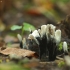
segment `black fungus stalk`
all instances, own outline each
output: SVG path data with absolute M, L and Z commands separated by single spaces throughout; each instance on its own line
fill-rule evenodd
M 45 37 L 40 40 L 38 40 L 40 44 L 39 45 L 39 58 L 41 59 L 44 53 L 45 57 L 47 52 L 47 47 L 45 46 L 47 46 L 46 42 L 47 44 L 46 36 L 43 36 Z
M 50 61 L 52 61 L 55 60 L 57 54 L 57 45 L 60 42 L 60 39 L 61 37 L 60 36 L 61 36 L 61 31 L 60 30 L 57 30 L 55 31 L 55 26 L 51 24 L 48 24 L 48 25 L 42 25 L 40 29 L 36 30 L 33 33 L 28 36 L 28 39 L 32 39 L 32 40 L 35 40 L 36 43 L 37 43 L 38 46 L 39 46 L 39 57 L 41 59 L 42 56 L 43 56 L 43 54 L 45 54 L 45 58 L 47 54 L 47 51 L 48 51 L 48 56 Z M 34 46 L 28 48 L 31 48 L 31 51 Z M 56 35 L 58 36 L 56 37 Z M 58 34 L 58 35 L 57 34 Z M 60 35 L 59 35 L 60 34 Z M 34 51 L 34 50 L 33 51 Z
M 54 61 L 56 58 L 57 52 L 57 48 L 56 43 L 51 40 L 48 44 L 47 46 L 49 54 L 49 61 Z

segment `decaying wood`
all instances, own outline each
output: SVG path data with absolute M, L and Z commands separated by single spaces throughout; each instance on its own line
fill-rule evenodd
M 62 31 L 62 37 L 66 37 L 67 36 L 70 40 L 70 15 L 68 15 L 65 19 L 60 21 L 59 24 L 60 22 L 59 27 Z

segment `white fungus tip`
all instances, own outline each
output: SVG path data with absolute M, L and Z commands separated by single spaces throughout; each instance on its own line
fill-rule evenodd
M 46 34 L 47 40 L 49 40 L 49 36 L 48 38 L 49 32 L 49 27 L 50 27 L 48 23 L 46 26 Z
M 35 42 L 39 45 L 39 43 L 37 39 L 31 34 L 29 34 L 28 39 L 32 39 L 36 41 Z
M 55 31 L 55 40 L 57 44 L 61 41 L 61 30 L 59 29 Z
M 22 41 L 22 38 L 20 34 L 17 34 L 17 36 L 20 42 Z
M 55 33 L 55 29 L 56 27 L 54 25 L 50 24 L 49 27 L 50 25 L 50 30 L 49 31 L 51 39 L 52 38 L 54 38 Z
M 46 34 L 46 28 L 47 26 L 46 25 L 42 25 L 41 28 L 40 32 L 41 38 Z
M 34 39 L 34 36 L 31 34 L 29 34 L 28 39 Z
M 24 37 L 22 41 L 23 45 L 23 49 L 28 49 L 28 46 L 26 44 L 26 39 Z
M 32 34 L 34 37 L 40 37 L 40 36 L 37 30 L 34 30 Z
M 26 40 L 27 39 L 23 38 L 22 43 L 25 44 L 26 44 Z
M 63 44 L 63 50 L 64 52 L 68 52 L 67 44 L 68 43 L 64 41 Z

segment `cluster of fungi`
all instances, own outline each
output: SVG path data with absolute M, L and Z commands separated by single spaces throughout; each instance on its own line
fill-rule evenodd
M 48 25 L 43 25 L 39 28 L 36 30 L 35 30 L 29 34 L 27 39 L 24 38 L 23 40 L 20 34 L 17 35 L 20 42 L 20 47 L 24 49 L 30 50 L 35 52 L 39 55 L 39 59 L 41 59 L 44 54 L 46 56 L 44 56 L 45 58 L 48 54 L 48 60 L 50 61 L 54 61 L 56 59 L 58 48 L 60 43 L 62 42 L 62 49 L 63 53 L 68 54 L 67 42 L 65 41 L 60 40 L 62 39 L 61 36 L 62 32 L 61 34 L 61 29 L 57 29 L 56 26 L 55 26 L 52 24 L 46 24 Z M 62 20 L 63 25 L 65 22 L 68 23 L 69 19 L 67 20 L 66 18 L 63 22 Z

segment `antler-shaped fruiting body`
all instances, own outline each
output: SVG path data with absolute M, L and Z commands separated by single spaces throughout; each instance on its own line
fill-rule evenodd
M 57 51 L 58 45 L 61 41 L 61 30 L 59 29 L 56 30 L 56 26 L 55 26 L 51 24 L 46 24 L 48 25 L 42 25 L 39 29 L 35 30 L 31 33 L 29 34 L 27 40 L 23 42 L 21 41 L 19 42 L 22 42 L 23 45 L 19 45 L 21 46 L 26 49 L 28 49 L 34 51 L 39 54 L 39 55 L 40 60 L 43 55 L 44 53 L 46 58 L 47 53 L 48 51 L 49 60 L 52 61 L 56 59 Z M 64 47 L 66 45 L 64 41 L 63 46 Z M 21 39 L 21 38 L 18 34 L 19 40 Z M 65 51 L 66 51 L 65 48 L 67 47 L 63 48 L 64 50 Z M 21 44 L 22 43 L 20 43 L 20 44 Z M 27 48 L 25 48 L 25 47 L 26 47 Z
M 57 52 L 55 51 L 57 51 L 57 47 L 61 40 L 61 30 L 60 29 L 56 30 L 55 29 L 56 27 L 55 26 L 51 24 L 46 24 L 48 25 L 42 25 L 40 28 L 40 29 L 33 31 L 30 35 L 29 33 L 28 40 L 29 38 L 32 42 L 34 40 L 37 45 L 39 49 L 40 60 L 42 56 L 42 55 L 47 53 L 48 50 L 49 60 L 51 61 L 55 60 Z M 32 48 L 34 52 L 33 46 L 28 48 L 32 50 Z
M 63 43 L 63 51 L 65 55 L 68 55 L 68 49 L 67 42 L 65 40 Z

